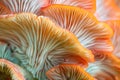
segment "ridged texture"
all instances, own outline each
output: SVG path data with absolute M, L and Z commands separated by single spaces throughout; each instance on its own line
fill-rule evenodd
M 0 79 L 2 79 L 2 77 L 4 77 L 6 75 L 9 76 L 6 80 L 9 80 L 10 79 L 10 80 L 26 80 L 26 78 L 24 76 L 23 70 L 18 66 L 14 64 L 7 60 L 4 59 L 0 59 L 0 74 L 1 74 Z M 2 75 L 1 73 L 4 73 L 4 75 Z M 3 78 L 3 79 L 5 79 Z
M 5 42 L 10 44 L 14 53 L 15 56 L 19 59 L 20 59 L 23 64 L 24 67 L 33 74 L 34 77 L 39 78 L 39 80 L 43 80 L 46 79 L 45 72 L 50 68 L 61 63 L 67 63 L 76 62 L 79 64 L 87 65 L 87 62 L 90 62 L 94 60 L 94 56 L 92 55 L 90 51 L 80 45 L 80 44 L 76 37 L 71 33 L 59 27 L 58 27 L 54 24 L 47 18 L 43 17 L 38 17 L 35 15 L 27 13 L 24 13 L 16 15 L 10 17 L 2 18 L 0 20 L 0 40 L 5 41 Z
M 68 30 L 76 35 L 80 42 L 83 46 L 94 51 L 100 51 L 111 52 L 113 50 L 110 39 L 113 33 L 112 34 L 112 30 L 107 24 L 103 23 L 99 23 L 95 17 L 93 17 L 95 16 L 86 11 L 77 7 L 68 6 L 58 5 L 52 5 L 42 9 L 41 11 L 41 15 L 43 15 L 49 17 L 54 22 L 59 25 L 63 28 Z
M 17 76 L 19 75 L 23 74 L 22 75 L 25 79 L 26 80 L 26 79 L 31 80 L 33 80 L 33 78 L 31 74 L 23 68 L 18 66 L 18 65 L 15 64 L 20 64 L 20 61 L 19 60 L 14 57 L 16 56 L 13 56 L 12 51 L 10 45 L 6 44 L 8 43 L 0 42 L 0 58 L 1 62 L 0 65 L 1 63 L 0 68 L 0 80 L 4 80 L 1 78 L 5 77 L 8 73 L 8 76 L 13 76 L 11 75 L 16 74 L 14 77 L 15 78 L 13 80 L 14 80 L 18 79 L 16 78 L 15 77 L 19 77 Z M 15 70 L 18 69 L 18 71 L 11 71 L 14 70 Z M 22 78 L 20 79 L 18 80 L 20 80 L 24 79 Z M 17 72 L 19 73 L 17 74 L 16 75 Z M 10 69 L 13 68 L 15 69 Z M 8 61 L 8 65 L 7 63 Z M 16 72 L 14 73 L 12 72 Z M 7 80 L 9 80 L 8 78 Z
M 112 42 L 114 46 L 113 54 L 117 56 L 119 59 L 120 57 L 120 20 L 110 20 L 105 22 L 113 29 L 114 34 L 112 38 Z
M 12 51 L 9 45 L 3 42 L 0 42 L 0 58 L 2 58 L 6 59 L 15 63 L 19 63 L 19 60 L 18 60 L 13 56 Z
M 93 13 L 95 12 L 96 8 L 96 0 L 49 0 L 49 4 L 62 4 L 66 5 L 75 6 L 85 9 Z
M 62 64 L 60 65 L 59 65 L 51 69 L 47 72 L 47 77 L 48 75 L 49 80 L 94 80 L 94 78 L 87 73 L 84 69 L 77 65 L 76 65 Z
M 1 2 L 0 5 L 0 15 L 9 14 L 10 13 L 9 9 L 2 4 Z
M 98 19 L 100 21 L 113 20 L 119 20 L 120 16 L 120 10 L 117 5 L 116 5 L 114 0 L 96 0 L 96 10 L 95 15 Z
M 6 6 L 11 12 L 12 13 L 18 13 L 25 12 L 29 12 L 33 13 L 38 14 L 39 9 L 44 6 L 47 5 L 47 0 L 0 0 L 0 2 Z
M 85 70 L 98 80 L 120 80 L 120 75 L 119 77 L 120 73 L 120 60 L 118 58 L 111 54 L 111 56 L 109 53 L 109 55 L 106 53 L 104 53 L 104 56 L 100 58 L 99 56 L 99 60 L 97 57 L 97 59 L 94 63 L 90 63 L 87 69 Z

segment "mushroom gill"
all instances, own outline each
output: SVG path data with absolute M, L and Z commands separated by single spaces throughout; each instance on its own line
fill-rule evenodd
M 85 9 L 93 13 L 95 12 L 96 8 L 96 0 L 49 0 L 49 4 L 62 4 L 66 5 L 75 6 Z
M 84 70 L 84 69 L 77 65 L 72 65 L 74 64 L 70 65 L 72 64 L 62 64 L 60 65 L 59 65 L 55 67 L 51 68 L 53 69 L 48 70 L 47 74 L 46 72 L 48 78 L 50 79 L 48 80 L 93 80 L 95 79 L 91 76 L 89 76 L 91 75 Z
M 45 74 L 48 69 L 62 63 L 82 64 L 85 66 L 87 65 L 87 61 L 88 62 L 94 61 L 94 57 L 91 52 L 82 46 L 81 45 L 78 40 L 73 34 L 66 30 L 61 28 L 56 25 L 51 21 L 49 19 L 42 16 L 39 16 L 39 17 L 33 14 L 29 13 L 20 13 L 22 14 L 17 14 L 13 16 L 8 17 L 0 18 L 0 40 L 10 44 L 13 51 L 14 56 L 16 56 L 21 61 L 23 66 L 29 71 L 33 74 L 33 76 L 39 79 L 39 80 L 43 80 L 47 78 L 46 77 Z
M 114 47 L 113 54 L 119 58 L 120 58 L 120 20 L 107 20 L 109 21 L 105 21 L 113 30 L 114 34 L 112 38 L 111 39 Z
M 120 73 L 120 60 L 112 54 L 109 54 L 109 55 L 106 53 L 104 53 L 104 56 L 100 57 L 98 58 L 100 59 L 96 58 L 98 59 L 94 62 L 89 64 L 89 65 L 86 69 L 87 72 L 91 74 L 90 75 L 97 79 L 98 80 L 120 80 L 120 75 L 119 77 Z
M 39 9 L 42 7 L 47 5 L 48 0 L 0 0 L 0 1 L 4 6 L 5 4 L 5 7 L 9 9 L 11 12 L 12 13 L 18 13 L 25 12 L 29 12 L 33 13 L 38 14 Z
M 26 80 L 24 73 L 25 75 L 25 71 L 23 71 L 23 69 L 17 65 L 16 65 L 13 63 L 5 59 L 0 59 L 0 80 Z M 32 80 L 34 79 L 30 79 L 28 80 Z M 31 77 L 30 75 L 29 77 Z
M 13 56 L 12 51 L 9 45 L 8 44 L 1 41 L 0 44 L 0 58 L 3 58 L 15 63 L 19 63 L 19 60 L 18 60 Z
M 14 57 L 12 53 L 12 51 L 10 47 L 7 43 L 1 42 L 0 43 L 0 80 L 33 80 L 33 78 L 31 74 L 22 67 L 21 67 L 15 64 L 20 64 L 19 60 Z
M 113 20 L 119 20 L 120 14 L 120 7 L 119 9 L 117 5 L 116 5 L 114 0 L 96 0 L 96 10 L 95 15 L 99 21 Z
M 41 15 L 48 17 L 54 22 L 61 27 L 70 31 L 70 32 L 74 33 L 79 40 L 82 45 L 87 48 L 93 51 L 94 52 L 98 51 L 98 52 L 102 51 L 101 52 L 105 51 L 103 52 L 111 52 L 113 49 L 113 47 L 112 47 L 110 39 L 113 33 L 112 34 L 112 30 L 107 24 L 98 22 L 94 15 L 88 12 L 87 11 L 80 8 L 71 6 L 57 5 L 51 5 L 47 7 L 42 9 L 41 11 Z

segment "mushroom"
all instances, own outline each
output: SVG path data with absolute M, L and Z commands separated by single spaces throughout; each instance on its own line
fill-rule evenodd
M 60 65 L 59 65 L 55 67 L 54 67 L 51 69 L 46 73 L 49 79 L 50 80 L 94 80 L 94 78 L 82 68 L 80 66 L 71 64 L 62 64 Z
M 112 38 L 111 38 L 114 48 L 113 53 L 116 57 L 120 58 L 120 20 L 107 20 L 109 21 L 105 21 L 113 30 L 114 34 Z
M 9 45 L 9 44 L 2 42 L 0 42 L 0 58 L 5 59 L 6 59 L 17 64 L 19 64 L 20 63 L 18 59 L 17 59 L 13 56 L 12 51 Z
M 76 6 L 82 8 L 91 12 L 94 13 L 96 9 L 96 0 L 49 0 L 49 5 L 54 4 L 61 4 L 65 5 Z
M 30 12 L 36 14 L 38 14 L 39 9 L 42 7 L 46 6 L 48 1 L 49 0 L 0 0 L 0 1 L 4 6 L 5 4 L 5 7 L 9 9 L 11 12 L 12 13 L 17 13 L 26 12 Z
M 119 20 L 120 14 L 120 10 L 117 5 L 116 5 L 114 0 L 96 0 L 96 10 L 95 15 L 99 21 L 113 20 Z
M 16 64 L 17 59 L 14 59 L 16 58 L 12 56 L 12 52 L 9 46 L 5 43 L 4 42 L 0 42 L 0 80 L 33 80 L 34 79 L 31 74 L 22 67 L 20 67 L 20 66 Z
M 94 61 L 94 57 L 91 52 L 91 51 L 85 48 L 80 44 L 78 40 L 73 34 L 66 30 L 61 28 L 56 25 L 46 17 L 40 16 L 39 17 L 33 14 L 29 13 L 23 13 L 19 14 L 16 14 L 16 15 L 4 18 L 0 18 L 0 40 L 10 44 L 11 45 L 11 49 L 14 51 L 13 53 L 15 57 L 19 59 L 22 63 L 21 65 L 23 65 L 26 69 L 32 73 L 34 77 L 39 79 L 39 80 L 43 79 L 42 80 L 46 79 L 46 78 L 45 74 L 47 70 L 57 65 L 62 63 L 81 64 L 84 66 L 87 66 L 88 62 L 90 62 Z
M 109 54 L 109 56 L 107 52 L 106 55 L 105 55 L 98 59 L 94 62 L 89 64 L 89 65 L 86 69 L 87 72 L 91 74 L 90 75 L 97 79 L 98 80 L 108 80 L 106 79 L 113 80 L 120 80 L 120 75 L 119 77 L 120 73 L 120 66 L 119 66 L 120 64 L 120 60 L 112 54 Z
M 55 23 L 61 27 L 68 30 L 76 35 L 76 36 L 79 40 L 82 45 L 87 48 L 93 51 L 94 52 L 112 52 L 113 49 L 110 38 L 111 38 L 113 33 L 112 34 L 112 29 L 106 24 L 98 21 L 93 14 L 90 13 L 80 8 L 71 6 L 59 5 L 51 5 L 47 7 L 42 9 L 41 11 L 41 15 L 48 17 Z

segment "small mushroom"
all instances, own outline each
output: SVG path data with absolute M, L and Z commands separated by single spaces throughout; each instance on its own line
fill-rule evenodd
M 120 60 L 112 54 L 109 54 L 109 55 L 106 53 L 104 53 L 104 57 L 102 54 L 102 57 L 97 58 L 95 62 L 89 64 L 89 65 L 86 69 L 87 72 L 91 74 L 90 75 L 97 79 L 98 80 L 120 80 L 120 75 L 119 77 L 120 73 Z
M 63 64 L 59 65 L 55 67 L 54 67 L 51 69 L 46 73 L 48 78 L 50 79 L 48 80 L 93 80 L 95 79 L 91 76 L 89 76 L 91 75 L 84 70 L 84 69 L 77 65 L 66 64 Z

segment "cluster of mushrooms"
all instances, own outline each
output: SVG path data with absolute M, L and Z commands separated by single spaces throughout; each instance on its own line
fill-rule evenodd
M 120 80 L 120 0 L 0 0 L 0 80 Z

